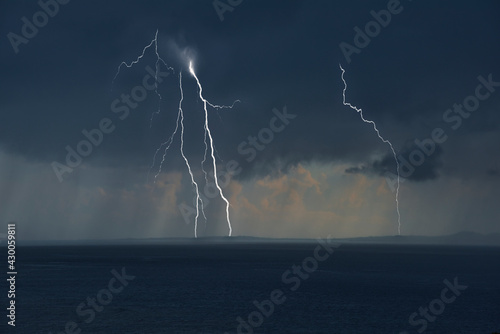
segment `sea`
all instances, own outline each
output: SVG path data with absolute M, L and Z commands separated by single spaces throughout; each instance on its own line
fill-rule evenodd
M 161 334 L 294 333 L 464 333 L 483 334 L 500 333 L 500 247 L 416 245 L 336 244 L 318 240 L 309 242 L 242 243 L 206 242 L 183 244 L 123 245 L 21 246 L 16 249 L 15 326 L 7 325 L 7 303 L 4 298 L 2 333 L 42 334 L 79 333 Z M 9 287 L 3 284 L 2 294 L 6 295 Z

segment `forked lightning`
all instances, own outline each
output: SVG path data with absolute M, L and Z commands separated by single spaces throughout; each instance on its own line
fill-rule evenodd
M 180 100 L 179 101 L 177 118 L 175 128 L 173 132 L 165 142 L 161 143 L 155 152 L 150 170 L 154 168 L 158 154 L 163 151 L 162 158 L 160 162 L 158 170 L 154 177 L 155 181 L 162 171 L 162 167 L 166 159 L 167 152 L 170 148 L 174 140 L 180 126 L 180 153 L 185 162 L 189 174 L 191 179 L 191 183 L 195 192 L 196 210 L 194 234 L 197 238 L 198 222 L 200 211 L 206 221 L 207 219 L 204 210 L 204 204 L 199 191 L 199 186 L 195 179 L 190 163 L 184 152 L 184 112 L 182 108 L 184 97 L 182 82 L 182 73 L 180 70 L 179 77 Z M 232 236 L 232 228 L 229 211 L 230 205 L 219 184 L 217 174 L 217 166 L 215 157 L 216 151 L 211 131 L 209 127 L 209 118 L 207 105 L 217 110 L 224 108 L 233 108 L 236 102 L 241 102 L 237 99 L 231 106 L 217 105 L 211 103 L 203 97 L 202 90 L 202 86 L 194 70 L 192 61 L 190 59 L 189 64 L 189 71 L 196 81 L 198 88 L 199 97 L 202 101 L 205 115 L 204 124 L 204 140 L 205 150 L 203 159 L 201 163 L 201 168 L 205 176 L 205 179 L 208 184 L 208 174 L 203 167 L 207 157 L 208 148 L 210 145 L 210 155 L 212 159 L 213 173 L 214 181 L 221 198 L 226 203 L 226 218 L 229 231 L 227 235 Z M 160 114 L 162 96 L 158 91 L 158 74 L 159 68 L 162 64 L 172 71 L 173 71 L 161 57 L 158 51 L 158 31 L 156 31 L 154 39 L 144 48 L 140 56 L 135 60 L 129 63 L 121 62 L 113 81 L 114 82 L 120 72 L 123 65 L 129 68 L 140 62 L 147 50 L 154 45 L 154 49 L 156 58 L 155 92 L 159 99 L 159 103 L 157 111 L 152 114 L 150 122 L 152 123 L 155 114 Z M 209 140 L 207 143 L 207 136 Z
M 397 155 L 392 144 L 389 140 L 383 138 L 380 134 L 375 122 L 364 118 L 362 109 L 357 107 L 346 101 L 345 95 L 347 88 L 347 84 L 344 78 L 345 71 L 339 63 L 339 66 L 342 72 L 341 77 L 344 84 L 344 88 L 342 93 L 343 97 L 343 105 L 348 106 L 359 114 L 363 122 L 371 124 L 377 135 L 381 141 L 389 145 L 395 160 L 397 167 L 397 177 L 396 198 L 395 196 L 396 203 L 396 207 L 398 219 L 398 235 L 402 234 L 401 233 L 401 220 L 399 208 L 399 200 L 400 178 L 400 169 L 399 162 L 397 158 Z

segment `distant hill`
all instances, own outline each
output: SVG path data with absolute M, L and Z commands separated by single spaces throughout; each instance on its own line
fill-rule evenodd
M 462 231 L 454 234 L 442 236 L 390 236 L 370 237 L 366 237 L 342 239 L 338 239 L 339 241 L 361 243 L 399 244 L 422 244 L 445 245 L 475 245 L 496 246 L 500 246 L 500 233 L 484 234 L 473 232 Z

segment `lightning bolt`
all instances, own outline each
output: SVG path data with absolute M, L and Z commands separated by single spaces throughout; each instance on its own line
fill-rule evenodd
M 347 88 L 347 84 L 344 78 L 345 71 L 339 63 L 340 70 L 342 71 L 341 78 L 344 84 L 344 88 L 342 93 L 343 97 L 343 105 L 347 106 L 356 111 L 360 116 L 363 122 L 371 124 L 377 135 L 382 142 L 388 144 L 393 154 L 397 167 L 397 176 L 396 198 L 395 196 L 397 214 L 398 218 L 398 235 L 401 235 L 401 218 L 399 208 L 399 200 L 400 178 L 400 172 L 399 174 L 400 167 L 399 162 L 397 158 L 397 155 L 392 144 L 389 140 L 383 138 L 380 134 L 375 122 L 364 118 L 362 109 L 357 107 L 346 101 L 345 95 Z
M 195 225 L 194 229 L 195 239 L 197 236 L 197 231 L 199 212 L 199 205 L 201 202 L 201 209 L 206 222 L 206 217 L 204 211 L 203 202 L 200 197 L 198 185 L 195 180 L 188 160 L 185 155 L 183 150 L 184 144 L 184 126 L 183 119 L 184 121 L 184 116 L 182 108 L 183 95 L 182 82 L 182 73 L 179 74 L 179 84 L 180 88 L 181 96 L 179 103 L 178 120 L 180 114 L 181 133 L 181 137 L 180 135 L 181 140 L 180 151 L 185 163 L 191 178 L 192 186 L 194 187 L 196 194 L 196 208 Z
M 197 83 L 199 92 L 199 97 L 201 101 L 202 99 L 205 115 L 205 123 L 204 127 L 205 133 L 205 147 L 207 147 L 207 143 L 206 138 L 208 135 L 210 146 L 210 152 L 212 161 L 214 180 L 216 186 L 222 199 L 223 199 L 226 204 L 226 218 L 229 230 L 228 236 L 232 236 L 232 228 L 230 219 L 229 210 L 230 205 L 228 200 L 224 195 L 222 190 L 218 182 L 217 173 L 217 168 L 216 161 L 214 153 L 214 143 L 209 126 L 207 106 L 208 105 L 214 108 L 222 108 L 226 106 L 213 105 L 203 97 L 202 92 L 202 86 L 195 72 L 191 60 L 189 63 L 189 70 L 191 74 L 195 79 Z M 232 104 L 234 105 L 237 101 Z
M 162 166 L 165 161 L 166 155 L 173 142 L 180 125 L 181 129 L 181 133 L 180 137 L 181 141 L 180 150 L 182 156 L 186 164 L 191 180 L 191 182 L 196 194 L 196 211 L 194 233 L 195 237 L 197 237 L 198 220 L 200 212 L 201 211 L 206 222 L 206 217 L 202 200 L 199 193 L 199 188 L 197 182 L 195 181 L 193 173 L 188 160 L 184 153 L 184 116 L 182 108 L 182 103 L 184 99 L 182 85 L 182 73 L 179 73 L 180 100 L 175 129 L 169 138 L 164 142 L 160 146 L 156 151 L 153 158 L 153 162 L 150 171 L 154 167 L 157 155 L 163 147 L 165 147 L 159 169 L 154 178 L 156 179 L 161 172 Z M 155 92 L 158 97 L 158 107 L 157 111 L 152 113 L 150 120 L 150 128 L 151 126 L 155 115 L 161 113 L 161 107 L 162 97 L 158 90 L 158 74 L 162 63 L 170 71 L 174 72 L 173 68 L 168 66 L 158 52 L 158 31 L 157 29 L 154 37 L 149 44 L 144 47 L 141 54 L 133 61 L 129 63 L 122 61 L 119 65 L 116 73 L 113 79 L 112 84 L 116 80 L 123 66 L 130 68 L 139 63 L 146 53 L 146 51 L 154 45 L 154 51 L 156 56 L 155 69 Z
M 158 107 L 157 111 L 152 113 L 150 120 L 150 127 L 151 127 L 154 116 L 160 113 L 161 109 L 162 96 L 158 91 L 158 73 L 160 68 L 161 62 L 170 71 L 174 72 L 173 68 L 167 65 L 167 63 L 163 60 L 158 51 L 158 31 L 157 29 L 154 37 L 149 44 L 144 47 L 142 52 L 135 60 L 130 62 L 129 64 L 123 61 L 119 64 L 117 71 L 112 81 L 112 86 L 120 73 L 122 66 L 129 68 L 133 67 L 135 64 L 139 63 L 141 59 L 145 56 L 146 51 L 154 45 L 154 51 L 156 56 L 155 69 L 155 92 L 158 97 Z
M 163 164 L 165 163 L 167 153 L 174 141 L 180 126 L 180 153 L 185 162 L 188 171 L 190 176 L 191 182 L 196 198 L 196 210 L 194 234 L 197 238 L 198 222 L 201 212 L 206 224 L 207 218 L 204 209 L 204 203 L 199 191 L 199 186 L 195 179 L 190 163 L 184 152 L 184 113 L 182 107 L 184 96 L 182 82 L 182 72 L 179 72 L 179 81 L 180 97 L 175 128 L 171 135 L 156 149 L 151 166 L 148 173 L 149 180 L 149 174 L 155 166 L 157 158 L 161 153 L 161 160 L 157 171 L 154 177 L 154 183 L 162 171 Z M 204 140 L 205 150 L 203 159 L 201 163 L 201 168 L 204 174 L 206 183 L 208 183 L 208 174 L 204 167 L 207 157 L 208 148 L 210 145 L 210 154 L 213 164 L 213 172 L 215 183 L 221 197 L 226 204 L 226 215 L 229 232 L 229 236 L 233 235 L 229 212 L 230 203 L 224 195 L 217 178 L 217 168 L 215 156 L 217 153 L 209 126 L 208 117 L 207 105 L 211 107 L 217 111 L 221 109 L 232 108 L 240 100 L 235 100 L 231 106 L 219 105 L 213 104 L 205 99 L 202 94 L 202 86 L 195 73 L 191 61 L 189 63 L 189 70 L 191 74 L 196 80 L 199 91 L 199 97 L 203 103 L 205 113 L 204 132 Z M 134 60 L 129 63 L 122 61 L 119 65 L 116 73 L 113 79 L 112 84 L 116 80 L 123 66 L 130 68 L 139 63 L 149 49 L 154 46 L 154 51 L 156 56 L 155 69 L 155 92 L 158 97 L 158 107 L 157 111 L 152 113 L 150 120 L 150 128 L 155 115 L 160 113 L 161 107 L 162 97 L 158 90 L 158 74 L 162 63 L 169 70 L 174 72 L 173 68 L 168 66 L 158 52 L 158 30 L 156 30 L 155 36 L 148 45 L 144 47 L 141 54 Z
M 182 107 L 183 98 L 182 77 L 182 72 L 178 75 L 180 76 L 179 86 L 181 94 L 181 98 L 179 104 L 179 109 L 177 117 L 176 126 L 169 138 L 159 146 L 154 155 L 152 164 L 150 170 L 154 167 L 157 156 L 164 147 L 162 157 L 158 170 L 154 177 L 155 181 L 161 172 L 167 153 L 171 146 L 178 131 L 179 123 L 181 127 L 181 143 L 180 150 L 191 178 L 191 182 L 196 194 L 196 205 L 195 228 L 194 234 L 197 238 L 198 220 L 201 212 L 206 224 L 207 218 L 204 209 L 204 204 L 199 192 L 199 187 L 194 178 L 193 172 L 188 160 L 185 155 L 183 150 L 184 144 L 184 115 Z M 201 164 L 201 168 L 204 174 L 206 183 L 208 183 L 208 174 L 204 167 L 207 157 L 208 147 L 207 136 L 210 140 L 211 155 L 213 163 L 215 184 L 222 198 L 226 204 L 226 215 L 229 228 L 229 237 L 232 233 L 232 228 L 229 213 L 229 202 L 224 195 L 216 177 L 217 171 L 215 156 L 217 152 L 215 148 L 208 123 L 208 116 L 207 105 L 217 109 L 233 108 L 236 103 L 241 101 L 235 100 L 231 106 L 217 105 L 211 103 L 203 98 L 201 85 L 192 67 L 192 61 L 189 67 L 190 72 L 196 80 L 198 85 L 200 98 L 204 104 L 205 117 L 204 130 L 204 143 L 205 147 L 204 156 Z
M 207 219 L 204 210 L 204 204 L 199 192 L 199 188 L 198 184 L 195 180 L 189 161 L 185 155 L 184 150 L 184 113 L 182 108 L 182 104 L 184 99 L 182 83 L 182 71 L 179 74 L 179 81 L 180 97 L 177 117 L 175 129 L 169 138 L 164 142 L 160 146 L 156 151 L 153 158 L 153 163 L 150 169 L 154 168 L 156 157 L 162 148 L 165 146 L 159 168 L 155 176 L 155 181 L 161 172 L 163 164 L 165 160 L 167 152 L 171 146 L 179 128 L 179 123 L 181 128 L 180 137 L 180 151 L 181 155 L 184 160 L 191 179 L 191 182 L 196 195 L 196 214 L 194 222 L 195 223 L 194 232 L 195 238 L 197 238 L 198 223 L 198 219 L 201 211 L 206 223 Z

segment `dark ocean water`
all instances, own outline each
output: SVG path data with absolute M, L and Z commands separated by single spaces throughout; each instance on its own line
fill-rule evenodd
M 233 245 L 215 244 L 155 246 L 91 246 L 19 247 L 17 257 L 16 329 L 2 325 L 2 332 L 31 333 L 232 333 L 238 333 L 238 317 L 256 326 L 240 325 L 239 333 L 399 333 L 403 331 L 410 333 L 491 333 L 500 330 L 500 248 L 419 246 L 342 245 L 330 254 L 322 248 L 316 253 L 324 259 L 321 263 L 313 260 L 318 243 L 305 244 L 245 244 Z M 421 307 L 429 308 L 430 304 L 437 315 L 427 314 L 428 320 L 417 313 L 412 326 L 408 318 Z M 444 292 L 445 303 L 441 296 L 447 280 L 453 285 L 455 277 L 461 287 L 456 294 L 449 289 Z M 274 299 L 282 303 L 263 302 L 265 315 L 261 315 L 253 303 L 270 299 L 275 289 Z M 293 265 L 300 265 L 304 262 L 310 272 L 301 271 L 302 278 L 291 271 Z M 87 298 L 97 298 L 95 305 L 88 304 Z M 120 281 L 112 278 L 123 275 L 131 276 Z

